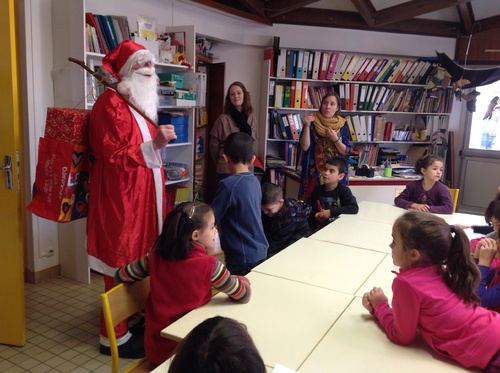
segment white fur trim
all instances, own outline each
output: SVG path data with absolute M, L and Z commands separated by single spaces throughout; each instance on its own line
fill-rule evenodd
M 88 256 L 88 265 L 91 269 L 108 276 L 113 277 L 115 273 L 118 268 L 111 267 L 106 264 L 101 260 L 93 256 L 89 255 Z
M 155 188 L 158 223 L 158 232 L 160 232 L 163 224 L 163 188 L 165 187 L 162 182 L 160 167 L 162 167 L 161 157 L 159 156 L 159 152 L 155 152 L 153 148 L 151 135 L 148 128 L 146 121 L 137 111 L 130 107 L 131 110 L 139 126 L 144 142 L 141 146 L 142 151 L 148 167 L 150 167 L 153 173 Z
M 128 330 L 127 333 L 123 336 L 119 338 L 116 339 L 117 343 L 118 346 L 122 345 L 129 341 L 129 340 L 132 336 L 132 335 Z M 105 337 L 102 335 L 100 335 L 100 339 L 99 340 L 100 344 L 106 347 L 110 347 L 109 339 Z

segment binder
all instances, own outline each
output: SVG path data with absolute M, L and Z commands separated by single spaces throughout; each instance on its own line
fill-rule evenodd
M 354 128 L 356 132 L 356 136 L 359 142 L 360 141 L 367 141 L 366 134 L 366 125 L 364 128 L 361 124 L 360 117 L 357 115 L 352 116 L 352 118 L 354 124 Z
M 346 116 L 346 120 L 348 129 L 349 130 L 350 138 L 351 141 L 357 141 L 356 131 L 355 130 L 353 121 L 351 116 Z
M 321 52 L 322 51 L 314 51 L 314 59 L 312 69 L 312 74 L 311 79 L 316 80 L 318 80 L 320 66 Z
M 365 85 L 359 85 L 359 96 L 356 108 L 358 110 L 363 110 L 365 104 L 367 93 L 368 87 Z M 370 88 L 372 87 L 371 85 Z
M 296 108 L 301 108 L 302 100 L 301 95 L 302 97 L 302 81 L 298 81 L 294 82 L 295 84 L 295 88 L 294 103 L 293 107 Z
M 314 58 L 314 52 L 311 51 L 309 54 L 309 58 L 307 70 L 307 79 L 312 79 L 313 70 Z
M 369 85 L 367 88 L 366 95 L 363 106 L 358 108 L 360 109 L 358 110 L 368 110 L 370 103 L 371 102 L 373 93 L 375 88 L 378 88 L 378 86 Z
M 358 61 L 356 63 L 350 71 L 349 80 L 353 81 L 357 73 L 359 78 L 358 70 L 359 71 L 366 60 L 366 57 L 359 57 Z
M 301 108 L 308 108 L 308 83 L 307 81 L 303 81 L 302 84 L 301 103 Z
M 295 66 L 296 60 L 295 62 L 296 56 L 296 51 L 294 50 L 288 50 L 287 53 L 287 74 L 286 76 L 290 78 L 294 78 L 295 72 L 294 70 L 296 65 Z
M 288 106 L 285 107 L 293 108 L 295 104 L 296 85 L 296 81 L 292 81 L 291 84 L 290 101 Z
M 343 62 L 340 68 L 339 73 L 338 80 L 343 80 L 342 78 L 350 62 L 353 55 L 354 54 L 346 54 Z
M 345 94 L 345 110 L 351 110 L 351 104 L 350 85 L 351 84 L 348 83 L 344 84 Z
M 362 81 L 366 81 L 366 79 L 368 75 L 372 70 L 378 61 L 376 58 L 371 58 L 364 70 L 359 77 L 358 80 Z
M 384 86 L 382 87 L 381 87 L 378 95 L 373 107 L 373 110 L 376 111 L 380 110 L 381 105 L 382 101 L 385 97 L 388 91 L 388 88 Z
M 338 86 L 339 88 L 340 106 L 341 110 L 348 110 L 346 109 L 345 98 L 345 87 L 343 84 L 339 84 Z
M 282 107 L 289 108 L 290 108 L 291 100 L 291 94 L 292 94 L 290 85 L 285 85 L 284 88 L 283 102 Z
M 303 66 L 304 54 L 304 50 L 298 50 L 297 52 L 296 71 L 296 78 L 301 79 L 303 78 L 302 73 L 303 75 Z
M 286 57 L 287 53 L 286 49 L 281 48 L 283 49 L 279 49 L 279 53 L 277 63 L 277 76 L 280 77 L 286 77 Z
M 365 58 L 363 64 L 361 65 L 352 79 L 352 81 L 356 81 L 360 80 L 361 75 L 365 70 L 369 64 L 371 62 L 372 58 Z
M 384 137 L 384 132 L 385 126 L 384 119 L 382 116 L 378 115 L 376 117 L 375 115 L 374 126 L 373 137 L 373 141 L 383 141 Z
M 412 67 L 414 63 L 414 61 L 408 60 L 400 74 L 400 75 L 396 78 L 395 83 L 401 83 L 408 73 L 409 71 Z
M 321 80 L 325 80 L 328 72 L 329 63 L 330 57 L 330 53 L 328 52 L 323 51 L 322 53 L 321 51 L 321 58 L 320 67 L 318 75 L 318 79 Z
M 338 53 L 337 61 L 334 72 L 333 79 L 334 80 L 340 80 L 340 69 L 345 59 L 346 55 L 343 53 Z
M 369 87 L 373 87 L 371 95 L 369 100 L 365 106 L 365 110 L 370 111 L 372 111 L 374 107 L 375 102 L 378 95 L 379 91 L 381 87 L 379 86 L 371 86 Z
M 373 117 L 371 116 L 363 116 L 363 121 L 366 127 L 366 133 L 367 141 L 372 141 L 373 139 L 373 133 L 372 135 L 373 127 Z
M 426 61 L 422 67 L 422 68 L 418 73 L 415 78 L 413 82 L 415 84 L 422 84 L 420 81 L 424 75 L 431 66 L 431 63 L 427 61 Z
M 283 122 L 285 128 L 286 136 L 287 134 L 286 138 L 289 140 L 291 140 L 293 139 L 292 135 L 292 131 L 290 127 L 290 124 L 286 115 L 287 114 L 280 114 L 280 116 Z
M 292 113 L 287 113 L 286 116 L 289 126 L 291 133 L 291 139 L 294 140 L 298 140 L 298 130 Z
M 379 70 L 383 63 L 387 61 L 383 58 L 380 58 L 375 65 L 369 73 L 365 80 L 366 82 L 372 81 L 372 80 L 374 76 Z
M 327 72 L 326 76 L 326 80 L 332 80 L 334 75 L 336 66 L 338 59 L 339 53 L 337 52 L 333 52 L 331 55 Z
M 408 71 L 407 73 L 402 80 L 401 83 L 407 83 L 414 71 L 418 66 L 420 62 L 421 61 L 414 61 L 411 67 Z
M 277 123 L 282 138 L 285 139 L 287 138 L 287 135 L 283 121 L 278 111 L 274 110 L 272 114 L 274 119 L 275 123 Z
M 308 74 L 309 55 L 311 53 L 308 51 L 304 51 L 303 63 L 302 70 L 302 79 L 309 79 Z
M 413 70 L 411 74 L 409 79 L 407 81 L 408 84 L 413 84 L 414 81 L 417 76 L 425 64 L 425 62 L 424 61 L 420 61 L 416 68 Z
M 360 58 L 360 56 L 356 55 L 352 55 L 350 60 L 341 78 L 341 79 L 346 81 L 350 80 L 350 76 L 352 72 L 352 71 L 359 60 Z
M 405 64 L 405 61 L 401 59 L 402 60 L 399 60 L 397 64 L 392 70 L 393 71 L 389 73 L 391 74 L 385 79 L 386 82 L 393 83 L 393 81 L 397 74 L 401 71 Z
M 377 82 L 379 82 L 385 73 L 393 64 L 394 60 L 389 58 L 383 67 L 376 75 L 372 81 Z
M 399 60 L 393 60 L 387 69 L 381 73 L 381 76 L 378 82 L 386 82 L 388 78 L 394 69 L 398 66 L 399 62 Z
M 359 84 L 352 83 L 350 84 L 351 90 L 351 101 L 352 105 L 351 110 L 357 110 L 358 108 L 359 90 Z
M 269 60 L 270 62 L 270 77 L 274 77 L 275 75 L 275 65 L 276 61 L 274 61 L 274 49 L 270 48 L 269 48 L 264 51 L 264 60 Z
M 284 93 L 284 86 L 280 84 L 276 84 L 275 86 L 275 90 L 274 107 L 279 107 L 279 108 L 283 107 Z
M 274 106 L 275 100 L 275 92 L 274 94 L 275 88 L 275 80 L 271 80 L 269 81 L 268 94 L 268 106 Z

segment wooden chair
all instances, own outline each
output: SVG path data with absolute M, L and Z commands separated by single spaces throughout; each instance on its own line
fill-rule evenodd
M 453 212 L 457 211 L 456 210 L 457 204 L 458 203 L 459 189 L 452 188 L 448 188 L 449 191 L 453 202 Z
M 118 373 L 120 368 L 118 349 L 114 328 L 117 324 L 144 309 L 150 289 L 150 280 L 148 276 L 146 279 L 137 282 L 132 285 L 126 286 L 121 283 L 105 293 L 101 294 L 101 303 L 110 346 L 112 361 L 112 373 Z M 144 357 L 122 372 L 133 373 L 151 372 L 156 367 Z

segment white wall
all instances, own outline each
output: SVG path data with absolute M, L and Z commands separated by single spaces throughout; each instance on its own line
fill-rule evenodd
M 107 14 L 126 15 L 133 31 L 137 14 L 157 18 L 158 30 L 165 26 L 184 25 L 195 25 L 196 32 L 221 41 L 214 51 L 220 58 L 215 62 L 226 62 L 225 88 L 236 79 L 242 81 L 251 93 L 256 117 L 259 117 L 261 63 L 263 58 L 263 49 L 272 46 L 273 36 L 278 36 L 282 47 L 347 51 L 373 55 L 392 55 L 418 57 L 423 56 L 435 56 L 435 51 L 444 52 L 451 56 L 454 56 L 455 40 L 451 39 L 434 37 L 302 26 L 280 25 L 268 26 L 221 14 L 183 2 L 172 0 L 86 0 L 85 5 L 86 11 Z M 61 52 L 60 46 L 52 46 L 52 37 L 51 0 L 23 0 L 28 7 L 23 18 L 26 28 L 26 64 L 27 120 L 26 127 L 29 133 L 30 179 L 26 185 L 33 185 L 36 161 L 36 150 L 38 139 L 43 133 L 46 108 L 53 105 L 52 80 L 52 56 Z M 28 227 L 32 234 L 33 246 L 29 248 L 29 270 L 38 271 L 53 266 L 57 260 L 59 248 L 55 247 L 56 256 L 49 258 L 40 258 L 39 251 L 57 245 L 56 224 L 34 217 L 32 225 Z M 460 123 L 460 110 L 454 104 L 458 116 L 451 121 L 453 129 Z

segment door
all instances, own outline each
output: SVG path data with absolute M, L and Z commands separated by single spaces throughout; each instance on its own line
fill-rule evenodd
M 463 148 L 461 152 L 461 163 L 459 187 L 460 191 L 459 196 L 458 211 L 463 212 L 483 214 L 488 204 L 494 197 L 500 184 L 500 81 L 492 84 L 475 88 L 480 94 L 476 99 L 474 112 L 467 111 L 466 120 L 466 130 Z M 467 106 L 471 108 L 473 102 L 467 102 Z
M 0 47 L 2 54 L 0 61 L 0 80 L 2 84 L 0 91 L 0 155 L 0 218 L 0 258 L 2 258 L 2 274 L 0 278 L 0 337 L 0 343 L 19 346 L 23 346 L 26 341 L 24 297 L 24 240 L 25 232 L 24 203 L 23 199 L 24 191 L 20 181 L 22 173 L 19 166 L 23 164 L 22 140 L 20 129 L 20 107 L 17 64 L 17 54 L 15 0 L 0 1 L 0 28 L 1 32 Z M 11 162 L 5 162 L 5 157 L 11 157 Z

